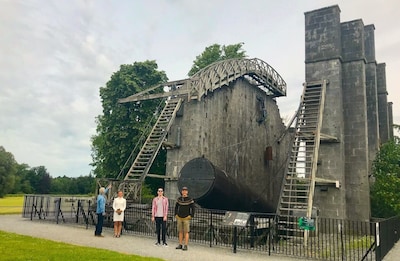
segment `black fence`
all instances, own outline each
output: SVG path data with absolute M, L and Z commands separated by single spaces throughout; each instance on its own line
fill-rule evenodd
M 236 225 L 227 223 L 225 211 L 197 208 L 191 224 L 190 241 L 211 246 L 232 247 L 234 252 L 241 249 L 291 256 L 302 258 L 321 260 L 372 260 L 381 261 L 399 239 L 400 217 L 394 217 L 390 219 L 373 222 L 367 222 L 322 218 L 313 219 L 313 227 L 304 227 L 299 224 L 294 224 L 289 228 L 281 229 L 275 220 L 279 220 L 275 214 L 261 213 L 246 213 L 248 220 L 244 224 Z M 81 224 L 87 228 L 97 223 L 93 198 L 55 197 L 44 195 L 25 195 L 22 217 L 26 218 L 46 220 L 52 222 L 70 224 Z M 123 233 L 154 237 L 155 225 L 151 221 L 151 206 L 140 204 L 128 204 L 125 214 L 124 227 Z M 167 228 L 167 234 L 169 238 L 177 238 L 176 222 L 172 219 L 174 202 L 170 202 L 170 213 Z M 113 227 L 112 212 L 111 206 L 107 206 L 107 214 L 104 221 L 104 227 Z

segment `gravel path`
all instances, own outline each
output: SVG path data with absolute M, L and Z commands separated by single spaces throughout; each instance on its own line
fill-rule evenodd
M 210 247 L 189 242 L 189 251 L 176 250 L 177 241 L 169 241 L 169 247 L 154 246 L 155 239 L 151 238 L 134 235 L 123 235 L 119 238 L 113 238 L 113 231 L 109 229 L 103 229 L 104 238 L 94 237 L 94 227 L 87 228 L 80 226 L 76 226 L 57 224 L 50 222 L 36 220 L 32 221 L 28 219 L 23 218 L 19 215 L 0 215 L 0 230 L 25 235 L 78 245 L 112 250 L 123 253 L 162 258 L 167 261 L 193 260 L 200 261 L 216 260 L 221 261 L 227 260 L 232 261 L 246 260 L 263 261 L 269 260 L 280 261 L 289 261 L 300 260 L 296 258 L 273 255 L 269 256 L 267 253 L 263 253 L 238 249 L 237 253 L 233 253 L 232 248 Z

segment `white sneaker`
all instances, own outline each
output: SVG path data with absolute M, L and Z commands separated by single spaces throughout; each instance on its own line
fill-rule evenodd
M 158 246 L 162 245 L 161 244 L 157 242 L 153 245 Z
M 168 247 L 168 244 L 167 243 L 163 243 L 163 247 Z

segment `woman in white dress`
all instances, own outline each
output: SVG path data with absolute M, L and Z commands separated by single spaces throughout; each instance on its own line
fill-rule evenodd
M 114 199 L 113 203 L 113 207 L 114 213 L 113 212 L 114 230 L 114 237 L 120 237 L 122 229 L 122 223 L 124 220 L 124 212 L 126 208 L 126 199 L 122 197 L 124 196 L 122 191 L 118 191 L 118 197 Z

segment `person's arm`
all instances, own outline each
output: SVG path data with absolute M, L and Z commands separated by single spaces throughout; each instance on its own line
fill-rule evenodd
M 177 216 L 178 212 L 178 202 L 176 202 L 174 210 L 174 216 Z
M 156 204 L 155 199 L 157 198 L 153 198 L 152 203 L 152 216 L 151 217 L 152 221 L 154 221 L 156 209 Z
M 163 218 L 165 222 L 167 220 L 169 205 L 169 203 L 168 198 L 164 197 L 165 204 L 163 204 L 164 209 L 163 214 L 164 212 L 164 218 Z
M 116 201 L 114 198 L 112 207 L 114 211 L 118 210 L 116 208 Z
M 108 190 L 113 186 L 110 184 L 105 188 L 105 194 L 107 194 Z
M 194 218 L 195 210 L 194 203 L 191 203 L 190 206 L 190 215 L 193 219 Z
M 126 199 L 123 199 L 123 205 L 121 209 L 121 211 L 125 211 L 126 207 Z

